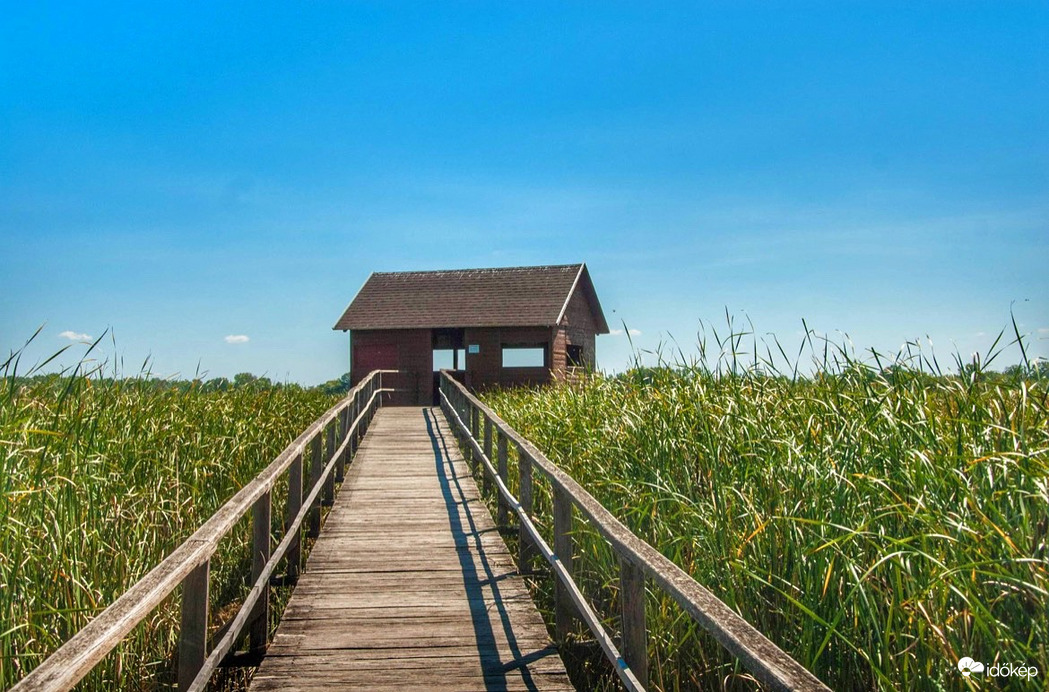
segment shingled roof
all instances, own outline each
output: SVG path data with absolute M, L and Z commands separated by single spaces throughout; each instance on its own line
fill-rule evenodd
M 372 273 L 333 328 L 342 330 L 523 326 L 552 326 L 558 324 L 573 292 L 582 290 L 589 303 L 599 333 L 608 333 L 608 328 L 585 264 L 462 270 Z

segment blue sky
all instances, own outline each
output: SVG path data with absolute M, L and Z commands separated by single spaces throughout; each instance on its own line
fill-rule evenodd
M 242 370 L 312 384 L 347 370 L 347 338 L 330 327 L 371 271 L 587 262 L 610 323 L 635 329 L 634 344 L 648 349 L 672 337 L 686 353 L 693 352 L 699 321 L 723 325 L 725 309 L 796 346 L 803 318 L 819 332 L 846 332 L 857 347 L 893 352 L 907 340 L 930 337 L 940 360 L 985 349 L 1014 312 L 1036 356 L 1049 351 L 1049 4 L 940 2 L 694 3 L 649 7 L 641 3 L 261 3 L 83 4 L 4 3 L 0 36 L 0 350 L 15 349 L 42 323 L 45 329 L 27 355 L 35 360 L 71 342 L 60 334 L 97 336 L 110 327 L 127 372 L 151 355 L 155 373 L 231 375 Z M 630 354 L 625 335 L 599 338 L 600 366 L 621 370 Z

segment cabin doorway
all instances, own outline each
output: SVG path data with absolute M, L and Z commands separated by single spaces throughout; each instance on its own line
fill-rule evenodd
M 440 370 L 451 370 L 460 373 L 466 370 L 466 352 L 464 344 L 464 328 L 442 328 L 432 330 L 433 396 L 432 405 L 440 405 Z

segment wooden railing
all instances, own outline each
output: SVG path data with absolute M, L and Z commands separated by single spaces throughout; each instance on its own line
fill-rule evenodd
M 628 690 L 643 690 L 648 683 L 647 634 L 645 599 L 646 578 L 673 598 L 688 615 L 740 661 L 756 679 L 775 690 L 829 690 L 819 679 L 799 664 L 674 563 L 629 530 L 582 487 L 452 377 L 443 371 L 441 379 L 441 406 L 463 443 L 469 447 L 472 465 L 482 467 L 484 485 L 494 484 L 498 491 L 498 520 L 503 525 L 510 510 L 518 516 L 520 565 L 527 570 L 536 551 L 548 562 L 555 577 L 555 626 L 561 640 L 570 627 L 571 618 L 577 616 L 588 626 Z M 572 577 L 573 548 L 573 507 L 577 508 L 610 546 L 618 558 L 622 633 L 619 647 L 605 630 L 601 621 Z M 536 471 L 551 484 L 553 501 L 553 550 L 543 539 L 532 520 L 534 479 Z M 517 448 L 520 499 L 514 497 L 508 487 L 507 453 L 510 442 Z M 492 463 L 493 445 L 498 458 Z
M 382 376 L 396 371 L 376 371 L 367 377 L 293 441 L 267 468 L 238 492 L 178 548 L 11 689 L 16 690 L 67 690 L 92 670 L 122 639 L 181 584 L 182 605 L 178 660 L 178 686 L 180 690 L 203 690 L 214 672 L 245 635 L 249 641 L 249 660 L 258 660 L 268 644 L 269 598 L 271 582 L 279 562 L 286 560 L 286 574 L 278 581 L 293 584 L 301 567 L 302 529 L 305 523 L 308 537 L 318 536 L 322 518 L 321 505 L 333 502 L 335 488 L 382 399 Z M 220 542 L 250 509 L 253 515 L 251 589 L 235 616 L 220 629 L 213 647 L 207 651 L 210 561 Z M 278 479 L 287 472 L 288 492 L 283 538 L 271 551 L 271 494 Z M 303 460 L 308 460 L 309 482 L 303 495 Z

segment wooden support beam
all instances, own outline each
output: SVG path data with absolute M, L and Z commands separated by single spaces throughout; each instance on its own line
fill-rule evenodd
M 318 483 L 320 479 L 322 468 L 321 437 L 319 433 L 312 440 L 310 446 L 311 451 L 310 456 L 310 477 L 309 490 L 311 491 Z M 310 512 L 308 531 L 307 535 L 311 538 L 315 538 L 319 535 L 321 523 L 321 499 L 319 496 L 312 506 Z
M 361 410 L 361 396 L 362 392 L 358 391 L 354 398 L 353 408 L 354 414 L 354 419 L 360 416 Z M 360 440 L 363 438 L 363 418 L 361 424 L 359 424 L 355 432 L 355 443 L 354 448 L 356 449 L 359 445 Z
M 324 459 L 328 459 L 334 455 L 335 448 L 335 429 L 334 425 L 328 425 L 326 432 L 326 436 L 324 452 L 322 456 L 322 464 Z M 324 506 L 331 506 L 334 501 L 334 497 L 335 479 L 334 474 L 330 474 L 325 477 L 324 483 L 323 502 Z
M 620 595 L 622 618 L 622 643 L 621 650 L 625 661 L 642 685 L 648 686 L 647 631 L 645 606 L 645 576 L 643 571 L 628 560 L 620 557 Z
M 490 463 L 492 459 L 493 441 L 493 427 L 491 419 L 487 416 L 484 416 L 484 454 Z M 492 492 L 492 481 L 487 473 L 482 472 L 482 482 L 483 492 L 486 496 Z
M 356 428 L 350 434 L 350 439 L 347 448 L 347 453 L 348 463 L 352 463 L 353 458 L 356 454 L 359 438 Z M 356 420 L 359 413 L 355 401 L 349 405 L 347 418 L 350 426 Z
M 344 410 L 339 414 L 337 433 L 335 441 L 335 447 L 341 446 L 342 442 L 346 439 L 346 433 L 349 424 L 348 417 L 348 410 Z M 342 483 L 345 477 L 345 467 L 347 459 L 347 453 L 345 448 L 339 457 L 339 461 L 336 467 L 335 479 L 337 483 Z
M 508 477 L 507 450 L 507 438 L 501 431 L 497 431 L 497 436 L 498 474 L 503 483 L 508 485 L 509 481 Z M 508 525 L 508 506 L 506 501 L 502 494 L 499 494 L 498 501 L 498 508 L 497 525 L 502 527 Z
M 478 440 L 480 431 L 479 418 L 479 410 L 473 406 L 469 406 L 470 418 L 470 435 L 476 440 Z M 479 460 L 475 451 L 470 451 L 471 468 L 475 474 L 479 464 Z
M 554 552 L 558 560 L 564 567 L 567 573 L 571 576 L 573 571 L 572 567 L 574 548 L 572 533 L 573 525 L 572 502 L 570 496 L 560 488 L 554 488 L 553 495 Z M 576 611 L 568 589 L 559 579 L 555 579 L 555 616 L 557 641 L 565 641 L 575 619 Z
M 206 657 L 207 632 L 209 613 L 209 585 L 210 559 L 207 559 L 191 571 L 183 581 L 181 623 L 179 639 L 178 684 L 180 689 L 187 689 L 202 667 Z
M 253 537 L 251 583 L 258 581 L 263 572 L 271 554 L 271 492 L 267 491 L 255 503 L 253 509 Z M 269 620 L 269 585 L 268 580 L 262 585 L 264 590 L 257 603 L 252 614 L 253 620 L 250 630 L 250 652 L 258 654 L 265 652 L 268 642 Z
M 519 487 L 520 503 L 523 510 L 528 516 L 532 517 L 533 499 L 533 478 L 532 459 L 522 447 L 518 446 Z M 522 573 L 529 574 L 533 571 L 533 557 L 537 554 L 526 526 L 522 523 L 519 528 L 519 567 Z
M 301 509 L 303 494 L 303 458 L 301 453 L 294 458 L 288 470 L 288 495 L 285 520 L 285 531 L 290 527 Z M 287 553 L 286 562 L 286 573 L 288 584 L 294 584 L 298 577 L 301 567 L 301 529 L 292 541 Z

